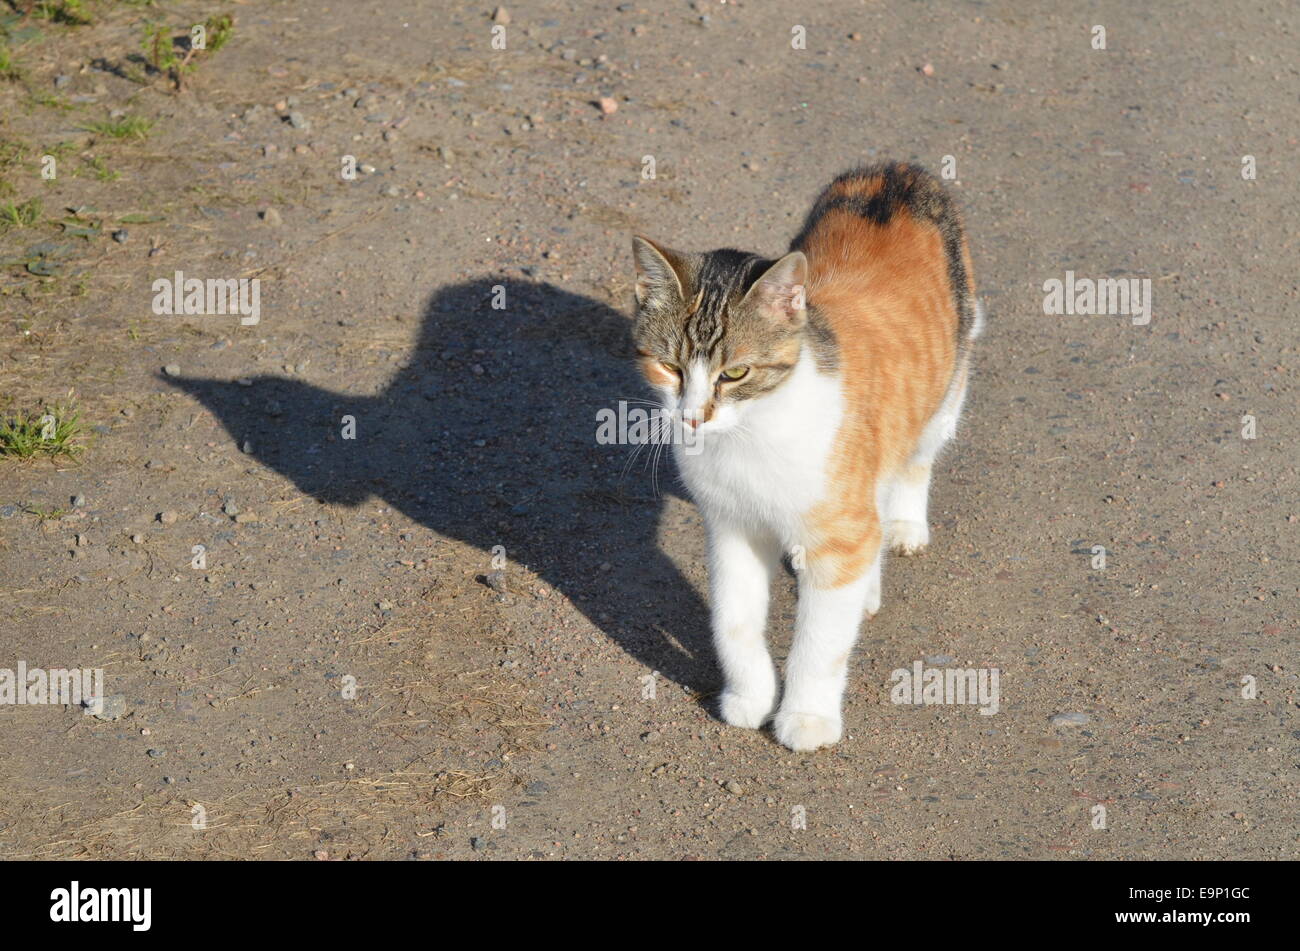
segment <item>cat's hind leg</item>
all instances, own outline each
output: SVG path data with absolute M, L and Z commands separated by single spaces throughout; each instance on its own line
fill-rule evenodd
M 929 544 L 928 511 L 928 498 L 932 472 L 932 460 L 919 460 L 914 457 L 895 478 L 889 492 L 884 528 L 891 552 L 906 556 L 920 555 Z
M 967 390 L 967 372 L 964 364 L 955 376 L 944 401 L 926 426 L 909 460 L 894 477 L 884 499 L 882 517 L 887 542 L 894 553 L 910 556 L 922 553 L 929 544 L 928 503 L 933 464 L 941 449 L 955 434 Z

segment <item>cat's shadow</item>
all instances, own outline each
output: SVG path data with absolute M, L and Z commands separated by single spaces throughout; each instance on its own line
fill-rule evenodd
M 240 446 L 249 444 L 253 459 L 289 478 L 303 492 L 323 502 L 354 507 L 376 497 L 437 533 L 482 549 L 485 575 L 495 546 L 506 549 L 505 581 L 511 585 L 511 566 L 526 565 L 645 667 L 697 692 L 709 692 L 718 679 L 707 645 L 708 615 L 701 598 L 656 543 L 662 507 L 639 463 L 622 475 L 630 447 L 597 445 L 597 410 L 643 395 L 643 383 L 633 367 L 630 319 L 598 301 L 543 283 L 485 277 L 438 290 L 425 306 L 417 343 L 406 364 L 376 396 L 356 396 L 289 377 L 259 376 L 246 383 L 207 379 L 164 378 L 208 407 Z M 675 474 L 667 451 L 659 476 L 660 491 L 672 486 Z M 355 418 L 355 439 L 342 439 L 345 415 Z

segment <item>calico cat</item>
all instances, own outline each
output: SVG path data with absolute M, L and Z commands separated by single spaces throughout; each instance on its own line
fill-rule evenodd
M 678 252 L 640 236 L 634 238 L 637 314 L 635 334 L 642 371 L 689 440 L 673 440 L 679 472 L 702 514 L 709 535 L 712 635 L 725 679 L 719 713 L 731 725 L 757 729 L 774 714 L 774 735 L 788 748 L 804 751 L 835 743 L 842 735 L 841 705 L 851 651 L 863 616 L 880 609 L 883 546 L 911 556 L 928 545 L 927 502 L 933 461 L 944 443 L 953 437 L 968 384 L 972 345 L 982 326 L 961 218 L 937 179 L 916 166 L 892 162 L 842 173 L 820 194 L 788 253 L 776 261 L 730 248 L 701 253 Z M 769 586 L 785 552 L 799 576 L 797 618 L 779 710 L 776 677 L 765 639 Z

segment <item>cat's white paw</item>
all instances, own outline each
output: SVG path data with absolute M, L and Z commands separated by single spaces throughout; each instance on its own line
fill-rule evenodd
M 771 715 L 775 700 L 774 696 L 754 697 L 728 691 L 722 694 L 720 702 L 720 712 L 723 720 L 730 725 L 750 729 L 758 729 Z
M 820 747 L 836 744 L 842 738 L 842 721 L 840 717 L 831 718 L 809 713 L 789 713 L 782 711 L 777 714 L 774 724 L 774 730 L 777 740 L 790 749 L 801 752 L 814 750 Z
M 926 522 L 894 520 L 886 524 L 886 536 L 893 552 L 905 556 L 915 556 L 924 552 L 929 543 L 929 530 Z

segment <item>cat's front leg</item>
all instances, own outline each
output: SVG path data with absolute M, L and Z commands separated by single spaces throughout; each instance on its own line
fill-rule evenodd
M 774 541 L 722 519 L 709 519 L 710 579 L 713 640 L 725 681 L 720 703 L 720 713 L 724 721 L 735 726 L 756 729 L 767 720 L 775 707 L 777 682 L 765 637 L 770 585 L 781 552 Z
M 774 723 L 775 735 L 782 744 L 796 751 L 807 751 L 838 742 L 842 735 L 842 702 L 850 657 L 864 613 L 874 614 L 880 606 L 881 561 L 880 531 L 875 528 L 857 551 L 824 556 L 810 555 L 806 569 L 800 572 L 797 616 L 793 645 L 787 661 L 784 697 Z M 854 565 L 858 565 L 856 576 L 851 572 Z

